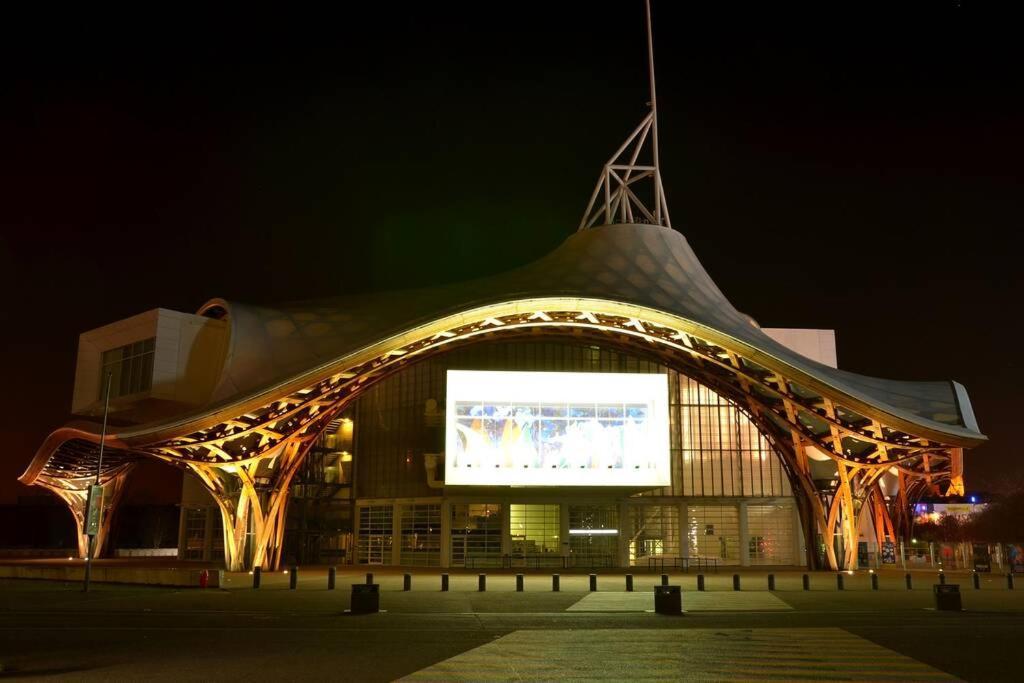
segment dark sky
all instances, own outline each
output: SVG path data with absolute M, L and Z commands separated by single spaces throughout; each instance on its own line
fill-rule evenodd
M 13 482 L 48 431 L 67 421 L 78 333 L 154 307 L 192 311 L 213 296 L 258 303 L 439 283 L 497 272 L 543 255 L 573 232 L 604 160 L 644 115 L 647 89 L 641 1 L 345 4 L 339 15 L 133 16 L 34 17 L 7 26 L 0 102 L 0 272 L 6 304 L 0 310 L 4 333 L 0 504 L 25 492 Z M 1020 243 L 1024 142 L 1021 48 L 1009 18 L 975 17 L 972 3 L 938 2 L 904 5 L 903 15 L 870 3 L 829 3 L 831 9 L 746 16 L 737 4 L 721 14 L 695 13 L 691 3 L 655 2 L 663 176 L 674 221 L 732 302 L 765 325 L 837 329 L 841 367 L 900 380 L 956 379 L 967 385 L 989 444 L 968 455 L 968 486 L 993 487 L 1024 466 L 1018 447 L 1022 281 Z

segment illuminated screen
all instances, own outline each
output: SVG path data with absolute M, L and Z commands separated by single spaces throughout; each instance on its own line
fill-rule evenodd
M 447 379 L 445 483 L 449 485 L 566 486 L 664 486 L 670 484 L 667 397 L 667 376 L 659 374 L 464 371 L 448 370 Z

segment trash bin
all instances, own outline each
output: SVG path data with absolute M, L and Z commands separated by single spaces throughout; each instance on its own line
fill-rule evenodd
M 681 589 L 679 585 L 659 585 L 654 587 L 655 607 L 655 612 L 659 614 L 670 614 L 679 615 L 682 611 L 682 604 Z
M 363 614 L 379 612 L 379 584 L 352 584 L 351 603 L 350 611 L 354 614 Z
M 962 611 L 962 602 L 959 588 L 959 584 L 934 584 L 933 588 L 937 610 Z

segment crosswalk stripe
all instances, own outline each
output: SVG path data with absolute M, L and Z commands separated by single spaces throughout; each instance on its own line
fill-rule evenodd
M 849 680 L 853 681 L 914 680 L 957 680 L 948 674 L 837 628 L 721 629 L 671 629 L 520 630 L 409 675 L 408 681 L 572 680 L 589 679 L 722 680 Z

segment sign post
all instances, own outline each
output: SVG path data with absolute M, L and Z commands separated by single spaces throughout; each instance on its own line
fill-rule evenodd
M 104 409 L 95 483 L 90 486 L 84 523 L 86 536 L 88 536 L 87 553 L 85 560 L 85 566 L 83 592 L 88 592 L 90 586 L 92 561 L 95 548 L 95 540 L 99 533 L 102 525 L 103 503 L 103 488 L 101 481 L 102 465 L 109 408 L 110 392 L 112 377 L 112 372 L 107 372 L 106 379 Z

